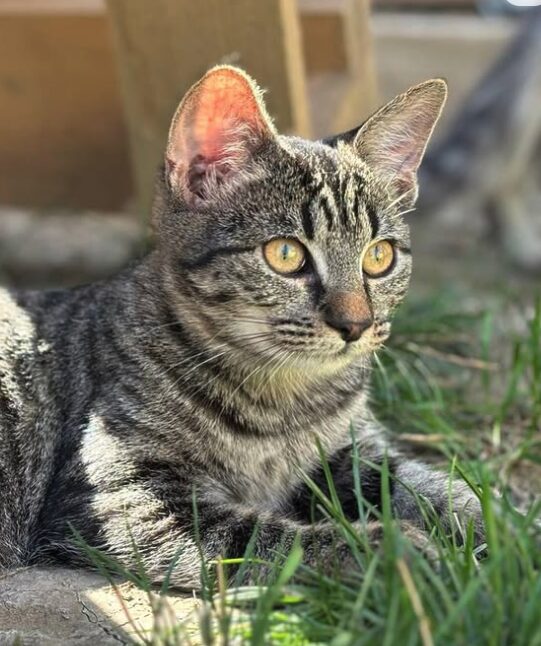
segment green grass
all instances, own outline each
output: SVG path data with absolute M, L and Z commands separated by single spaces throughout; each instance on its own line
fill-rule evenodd
M 457 541 L 457 534 L 447 536 L 436 521 L 431 538 L 439 553 L 438 565 L 431 564 L 407 543 L 390 516 L 388 478 L 383 467 L 383 510 L 380 515 L 384 528 L 383 550 L 373 551 L 344 517 L 330 486 L 330 499 L 315 491 L 319 504 L 348 542 L 359 571 L 328 578 L 303 566 L 300 547 L 276 558 L 276 581 L 272 586 L 256 588 L 228 588 L 225 583 L 231 562 L 205 565 L 201 609 L 195 621 L 196 635 L 181 624 L 164 630 L 157 624 L 151 633 L 140 635 L 140 640 L 152 645 L 201 643 L 208 644 L 298 645 L 311 644 L 353 645 L 476 644 L 526 646 L 541 645 L 541 534 L 538 528 L 541 501 L 534 503 L 527 494 L 530 477 L 521 481 L 514 476 L 516 469 L 526 472 L 541 465 L 541 299 L 527 319 L 525 331 L 514 338 L 494 332 L 502 312 L 457 314 L 457 301 L 447 295 L 408 306 L 398 314 L 391 345 L 380 352 L 374 373 L 372 399 L 379 418 L 393 430 L 404 446 L 446 469 L 463 475 L 481 498 L 487 533 L 485 550 L 475 551 L 470 529 L 457 527 L 465 541 Z M 159 605 L 143 570 L 128 573 L 104 555 L 91 550 L 94 561 L 105 575 L 120 574 L 149 592 L 149 602 L 158 616 Z M 374 511 L 368 509 L 357 490 L 361 518 Z M 362 456 L 354 456 L 353 470 Z M 167 593 L 167 584 L 158 593 Z M 523 513 L 515 511 L 518 503 Z

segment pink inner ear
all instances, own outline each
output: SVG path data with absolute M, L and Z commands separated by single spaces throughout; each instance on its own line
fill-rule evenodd
M 197 158 L 199 165 L 226 161 L 229 168 L 243 162 L 254 147 L 255 140 L 259 140 L 266 127 L 256 99 L 248 81 L 239 73 L 233 70 L 220 69 L 208 74 L 186 99 L 171 133 L 168 155 L 175 166 L 179 165 L 186 171 L 192 161 Z
M 193 155 L 200 155 L 210 162 L 220 160 L 226 157 L 235 157 L 242 152 L 243 145 L 249 144 L 246 140 L 263 131 L 264 127 L 256 100 L 246 80 L 238 74 L 227 70 L 223 70 L 218 73 L 209 75 L 202 83 L 184 124 L 185 132 L 191 140 L 189 146 Z
M 167 153 L 167 162 L 172 182 L 189 200 L 193 196 L 203 197 L 233 171 L 240 170 L 263 140 L 266 134 L 270 134 L 269 125 L 263 113 L 256 95 L 257 90 L 241 72 L 228 68 L 217 68 L 206 75 L 188 94 L 181 105 L 172 126 Z

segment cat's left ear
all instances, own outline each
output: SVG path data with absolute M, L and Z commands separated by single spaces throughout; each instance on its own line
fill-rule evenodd
M 178 108 L 171 125 L 166 152 L 166 169 L 170 187 L 189 204 L 200 202 L 215 194 L 223 184 L 232 180 L 246 170 L 253 155 L 277 134 L 262 101 L 261 92 L 253 80 L 240 69 L 229 66 L 219 66 L 212 69 L 188 91 Z
M 398 96 L 368 119 L 357 131 L 353 130 L 329 143 L 334 146 L 340 140 L 350 144 L 377 174 L 387 181 L 392 192 L 400 201 L 401 205 L 411 205 L 416 201 L 418 189 L 417 180 L 417 172 L 435 126 L 440 116 L 447 97 L 447 83 L 441 79 L 433 79 L 413 87 L 405 93 Z

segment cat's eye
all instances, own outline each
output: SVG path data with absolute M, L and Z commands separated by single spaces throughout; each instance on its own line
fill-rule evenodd
M 388 241 L 383 240 L 376 242 L 369 246 L 364 255 L 362 261 L 362 268 L 365 274 L 371 277 L 376 277 L 381 276 L 387 272 L 393 265 L 395 255 L 393 245 Z
M 264 245 L 263 250 L 264 257 L 271 268 L 278 273 L 286 275 L 294 274 L 301 270 L 305 263 L 306 259 L 306 252 L 304 246 L 294 239 L 279 238 L 270 241 Z

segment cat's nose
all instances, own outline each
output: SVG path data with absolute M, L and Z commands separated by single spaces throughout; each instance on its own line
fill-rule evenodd
M 331 316 L 325 316 L 325 323 L 338 331 L 345 342 L 353 342 L 359 340 L 365 330 L 369 328 L 373 323 L 373 319 L 365 319 L 361 321 L 352 321 L 334 318 Z
M 331 295 L 328 299 L 323 311 L 325 323 L 330 327 L 338 331 L 345 342 L 353 342 L 359 340 L 365 330 L 367 330 L 373 323 L 373 317 L 365 295 L 364 293 L 352 292 L 339 292 Z

